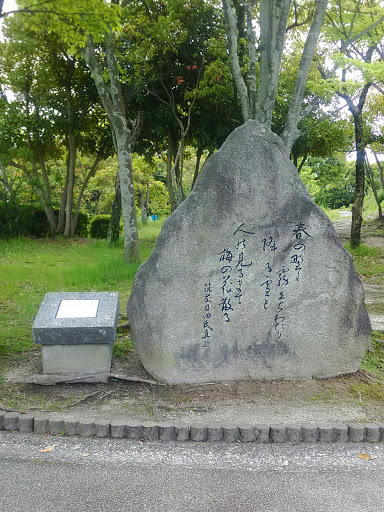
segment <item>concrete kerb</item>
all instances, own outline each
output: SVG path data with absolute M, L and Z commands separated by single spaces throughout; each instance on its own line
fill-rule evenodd
M 362 442 L 371 443 L 384 442 L 384 423 L 317 424 L 308 423 L 298 424 L 253 425 L 247 424 L 194 423 L 194 424 L 164 422 L 110 421 L 103 419 L 88 418 L 78 419 L 65 419 L 58 416 L 24 414 L 15 412 L 0 411 L 0 430 L 17 432 L 73 436 L 167 442 L 171 441 L 182 442 L 190 441 L 194 442 L 261 443 L 334 443 L 347 442 L 358 443 Z

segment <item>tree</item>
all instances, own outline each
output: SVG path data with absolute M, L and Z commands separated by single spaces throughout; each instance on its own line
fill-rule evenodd
M 335 0 L 332 4 L 333 8 L 327 14 L 327 21 L 326 42 L 338 52 L 327 56 L 333 59 L 333 65 L 326 70 L 324 66 L 321 71 L 324 82 L 332 78 L 332 85 L 340 98 L 344 100 L 352 116 L 354 122 L 356 159 L 355 170 L 356 179 L 355 194 L 352 210 L 351 247 L 357 247 L 360 243 L 363 204 L 365 191 L 365 145 L 363 112 L 369 92 L 375 81 L 375 74 L 382 74 L 382 65 L 377 66 L 378 62 L 382 59 L 379 50 L 383 37 L 381 28 L 377 28 L 384 22 L 384 11 L 380 2 L 369 0 L 363 3 L 359 0 L 353 0 L 346 2 Z M 342 70 L 339 79 L 335 78 L 336 70 Z
M 118 159 L 119 180 L 122 204 L 124 228 L 124 257 L 126 261 L 139 261 L 139 249 L 134 191 L 133 186 L 131 149 L 132 141 L 132 124 L 128 118 L 123 98 L 120 74 L 116 54 L 116 38 L 117 32 L 121 27 L 121 8 L 119 0 L 113 0 L 110 4 L 102 0 L 77 0 L 75 10 L 72 0 L 63 0 L 59 5 L 53 1 L 47 1 L 40 5 L 40 12 L 31 16 L 28 21 L 30 27 L 38 32 L 45 31 L 56 34 L 59 39 L 68 49 L 69 53 L 82 55 L 90 70 L 101 101 L 107 115 L 112 134 L 113 142 Z M 27 0 L 19 0 L 18 4 L 22 8 L 27 6 Z M 36 7 L 39 1 L 34 1 L 32 5 Z M 32 7 L 29 0 L 28 5 Z
M 284 49 L 292 0 L 273 1 L 269 0 L 260 0 L 259 5 L 258 30 L 260 34 L 258 49 L 256 48 L 255 21 L 254 17 L 256 4 L 255 0 L 246 1 L 241 4 L 230 0 L 222 0 L 228 44 L 229 60 L 232 74 L 241 107 L 244 122 L 252 118 L 257 120 L 267 127 L 271 128 L 281 65 Z M 294 13 L 296 17 L 295 25 L 300 24 L 297 20 L 298 10 L 306 10 L 304 14 L 311 23 L 303 48 L 301 59 L 286 117 L 284 129 L 280 136 L 284 142 L 288 155 L 298 134 L 297 128 L 299 121 L 308 113 L 301 111 L 307 79 L 326 10 L 327 0 L 320 0 L 314 3 L 310 2 L 304 3 L 308 5 L 300 6 L 300 2 L 293 2 Z M 244 31 L 247 36 L 247 55 L 249 62 L 248 78 L 244 78 L 239 56 L 238 24 L 247 26 Z M 244 17 L 243 21 L 240 16 Z
M 100 113 L 96 105 L 98 99 L 92 80 L 83 63 L 67 52 L 65 48 L 55 36 L 43 31 L 39 33 L 29 29 L 23 23 L 23 19 L 19 13 L 6 21 L 6 42 L 2 44 L 1 70 L 3 75 L 2 81 L 16 94 L 17 101 L 4 105 L 3 112 L 9 124 L 2 139 L 2 160 L 22 170 L 27 179 L 36 187 L 53 233 L 60 233 L 67 237 L 74 235 L 82 196 L 90 176 L 85 178 L 75 203 L 74 193 L 76 177 L 75 169 L 79 149 L 95 155 L 92 173 L 101 159 L 108 156 L 110 145 L 105 142 Z M 61 203 L 57 220 L 54 210 L 53 189 L 57 187 L 57 182 L 53 183 L 50 176 L 49 159 L 62 159 L 66 159 L 66 175 L 62 184 Z M 8 131 L 14 125 L 14 136 L 19 136 L 17 145 L 13 144 Z M 10 118 L 17 115 L 16 127 Z

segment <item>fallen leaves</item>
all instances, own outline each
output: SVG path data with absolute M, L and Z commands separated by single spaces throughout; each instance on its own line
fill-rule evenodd
M 377 457 L 374 457 L 368 454 L 364 453 L 361 453 L 356 456 L 360 458 L 360 459 L 367 460 L 372 460 L 376 458 Z
M 40 453 L 49 453 L 54 451 L 55 447 L 55 445 L 51 445 L 53 446 L 48 446 L 45 448 L 41 450 L 40 449 Z

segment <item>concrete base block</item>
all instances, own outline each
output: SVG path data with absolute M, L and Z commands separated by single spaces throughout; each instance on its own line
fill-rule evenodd
M 49 420 L 49 427 L 48 427 L 50 434 L 55 435 L 65 432 L 64 426 L 64 422 L 62 419 L 51 417 Z
M 171 441 L 175 440 L 175 428 L 173 424 L 172 423 L 164 422 L 160 422 L 158 426 L 159 430 L 159 440 L 164 441 Z
M 41 415 L 37 416 L 35 416 L 34 421 L 34 432 L 36 433 L 43 434 L 49 432 L 49 416 Z
M 77 420 L 73 420 L 69 419 L 64 421 L 64 430 L 66 435 L 71 436 L 79 435 L 79 421 Z
M 318 441 L 324 443 L 330 443 L 334 442 L 334 429 L 332 424 L 319 424 L 318 427 Z
M 89 419 L 84 419 L 80 422 L 79 429 L 79 433 L 81 437 L 90 437 L 94 436 L 95 432 L 95 420 L 88 418 Z
M 266 443 L 270 441 L 270 426 L 265 424 L 258 424 L 254 426 L 255 429 L 256 441 L 262 443 Z
M 128 431 L 126 422 L 122 421 L 112 421 L 110 425 L 110 432 L 111 438 L 119 439 L 126 438 L 127 436 Z
M 19 418 L 19 432 L 22 433 L 29 433 L 33 432 L 34 422 L 34 416 L 30 414 L 21 414 Z
M 256 440 L 256 435 L 255 428 L 253 425 L 247 424 L 240 424 L 238 425 L 239 431 L 239 435 L 240 441 L 244 443 L 255 442 Z
M 286 426 L 286 441 L 294 443 L 298 443 L 302 441 L 302 429 L 301 425 L 294 424 L 290 424 Z
M 11 431 L 18 430 L 19 426 L 19 414 L 15 412 L 7 412 L 4 416 L 4 426 L 5 430 Z
M 277 443 L 287 442 L 286 435 L 286 426 L 283 424 L 275 424 L 277 425 L 272 425 L 270 429 L 270 435 L 272 442 Z
M 208 428 L 205 424 L 199 423 L 195 423 L 190 426 L 190 440 L 193 441 L 199 442 L 203 442 L 208 440 Z
M 127 425 L 127 438 L 133 440 L 138 440 L 143 438 L 143 427 L 141 423 L 137 422 L 128 422 Z
M 145 422 L 143 422 L 143 438 L 150 441 L 153 440 L 158 440 L 159 438 L 159 428 L 157 423 L 149 421 Z
M 78 372 L 101 373 L 106 373 L 110 372 L 113 349 L 113 344 L 80 344 L 76 345 L 72 344 L 64 345 L 42 345 L 43 373 L 47 374 L 74 373 Z
M 188 441 L 190 437 L 190 429 L 188 424 L 184 423 L 176 423 L 175 426 L 175 440 L 183 442 L 184 441 Z
M 6 413 L 4 412 L 6 411 L 0 411 L 0 429 L 1 431 L 4 427 L 4 417 Z
M 348 441 L 348 425 L 344 424 L 335 424 L 333 425 L 334 429 L 334 442 L 344 442 Z
M 106 420 L 97 420 L 95 423 L 95 437 L 102 438 L 107 438 L 110 434 L 110 422 Z
M 380 427 L 376 424 L 365 424 L 365 439 L 363 439 L 367 442 L 375 443 L 379 442 L 380 438 Z
M 364 441 L 365 433 L 365 426 L 362 424 L 355 423 L 357 424 L 349 424 L 349 440 L 352 442 L 362 442 Z
M 221 424 L 215 423 L 213 423 L 208 425 L 207 429 L 207 439 L 208 441 L 219 442 L 223 440 L 223 428 Z
M 304 424 L 302 424 L 302 438 L 304 442 L 311 443 L 316 443 L 318 439 L 318 429 L 316 425 L 308 423 Z
M 226 442 L 235 442 L 239 441 L 239 429 L 237 425 L 231 424 L 223 424 L 223 441 Z

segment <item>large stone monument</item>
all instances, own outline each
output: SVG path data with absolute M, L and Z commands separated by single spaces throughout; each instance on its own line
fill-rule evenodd
M 171 383 L 193 383 L 237 379 L 309 379 L 315 377 L 328 377 L 356 371 L 370 343 L 370 324 L 364 303 L 363 287 L 355 271 L 352 259 L 342 246 L 331 223 L 321 209 L 314 204 L 301 181 L 297 169 L 290 163 L 280 138 L 255 121 L 249 121 L 231 134 L 218 152 L 211 157 L 202 170 L 193 191 L 181 206 L 165 222 L 151 257 L 139 268 L 127 308 L 132 340 L 146 370 L 159 380 Z

